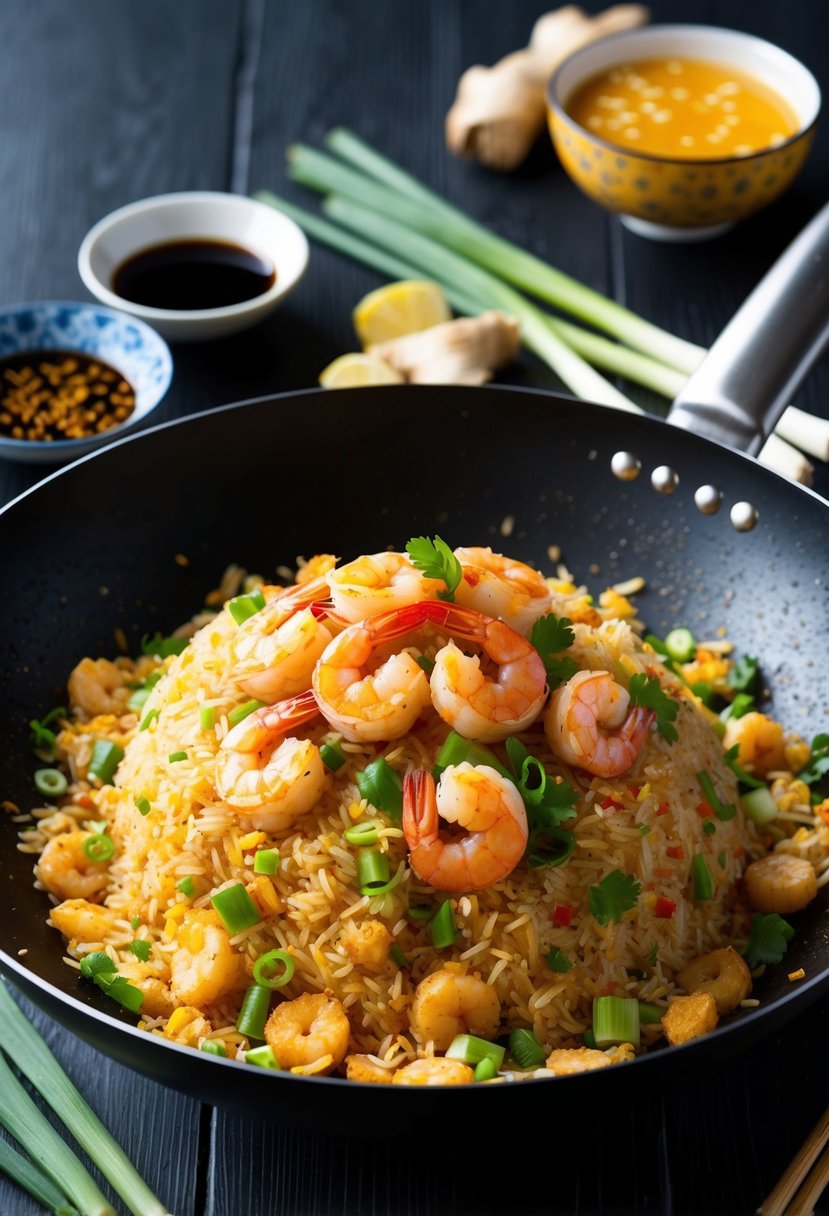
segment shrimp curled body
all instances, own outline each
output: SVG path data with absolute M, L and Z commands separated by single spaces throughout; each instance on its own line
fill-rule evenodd
M 462 576 L 455 593 L 456 602 L 492 617 L 500 618 L 524 636 L 528 636 L 536 620 L 550 611 L 552 598 L 548 585 L 540 573 L 523 563 L 493 552 L 491 548 L 476 547 L 455 549 L 454 554 L 461 564 Z
M 306 693 L 288 701 L 262 708 L 241 721 L 225 736 L 216 759 L 215 782 L 220 797 L 243 816 L 254 828 L 266 831 L 279 831 L 285 829 L 314 806 L 322 795 L 326 782 L 325 770 L 317 747 L 309 741 L 282 737 L 289 731 L 316 715 L 318 710 L 312 694 Z
M 638 758 L 655 715 L 652 711 L 640 706 L 630 707 L 630 694 L 605 671 L 584 670 L 579 672 L 553 693 L 544 718 L 545 732 L 551 748 L 557 757 L 566 763 L 602 777 L 620 776 L 629 770 Z
M 251 696 L 269 703 L 300 693 L 310 688 L 313 667 L 332 637 L 331 632 L 310 610 L 310 604 L 327 594 L 327 584 L 324 578 L 317 578 L 305 584 L 281 590 L 265 607 L 242 623 L 233 639 L 234 677 L 241 688 Z
M 435 598 L 444 585 L 441 580 L 427 578 L 418 571 L 406 555 L 394 552 L 385 552 L 372 555 L 364 555 L 327 574 L 327 579 L 334 608 L 347 622 L 355 623 L 377 614 Z
M 410 865 L 420 878 L 437 889 L 458 892 L 482 890 L 503 879 L 515 869 L 524 853 L 528 837 L 528 825 L 524 803 L 516 787 L 493 768 L 463 763 L 445 768 L 437 788 L 430 773 L 422 771 L 405 776 L 403 797 L 403 830 L 410 852 Z M 441 836 L 439 818 L 466 830 L 460 839 Z

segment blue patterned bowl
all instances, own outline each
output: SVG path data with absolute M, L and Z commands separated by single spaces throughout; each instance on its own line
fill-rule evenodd
M 100 306 L 73 302 L 48 301 L 0 307 L 0 359 L 28 350 L 69 350 L 97 356 L 118 371 L 135 390 L 136 408 L 127 420 L 94 437 L 43 442 L 0 437 L 0 457 L 27 463 L 65 463 L 111 442 L 144 421 L 165 395 L 172 378 L 172 357 L 164 340 L 149 326 L 129 316 Z

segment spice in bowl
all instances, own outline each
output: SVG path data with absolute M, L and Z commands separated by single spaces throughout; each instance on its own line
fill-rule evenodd
M 0 435 L 15 439 L 45 442 L 92 437 L 126 421 L 135 408 L 135 391 L 118 371 L 96 356 L 68 350 L 31 350 L 17 353 L 0 361 Z

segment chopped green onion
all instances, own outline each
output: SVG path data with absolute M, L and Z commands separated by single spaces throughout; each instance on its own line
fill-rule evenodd
M 142 816 L 146 816 L 151 811 L 151 804 L 146 796 L 140 796 L 135 799 L 135 805 L 137 809 Z
M 640 1025 L 659 1024 L 665 1012 L 665 1007 L 652 1002 L 638 1000 L 639 1014 L 639 1019 Z
M 335 772 L 345 765 L 347 761 L 346 757 L 339 748 L 335 744 L 325 743 L 320 748 L 320 757 L 325 765 L 330 771 Z
M 420 655 L 416 657 L 415 661 L 420 668 L 428 675 L 430 676 L 435 666 L 434 660 L 424 655 Z
M 515 1028 L 510 1032 L 509 1045 L 511 1055 L 522 1069 L 538 1068 L 546 1062 L 546 1055 L 533 1031 L 526 1028 Z
M 208 1054 L 223 1058 L 227 1058 L 227 1051 L 224 1043 L 218 1040 L 207 1040 L 201 1044 L 200 1050 Z
M 260 1040 L 264 1039 L 264 1029 L 269 1013 L 271 994 L 271 989 L 267 986 L 255 983 L 247 989 L 236 1024 L 236 1030 L 247 1037 Z
M 152 637 L 146 635 L 142 638 L 141 645 L 142 653 L 163 659 L 173 655 L 179 655 L 188 646 L 190 639 L 186 637 L 162 637 L 158 632 Z
M 186 751 L 176 751 L 168 755 L 168 763 L 175 763 L 185 761 L 188 759 L 188 755 Z
M 731 804 L 724 804 L 717 795 L 711 778 L 707 772 L 702 771 L 697 773 L 696 777 L 705 798 L 720 821 L 730 821 L 736 813 L 736 808 Z
M 502 1065 L 505 1053 L 504 1047 L 484 1039 L 468 1034 L 455 1036 L 446 1052 L 447 1058 L 460 1060 L 470 1065 L 476 1065 L 485 1059 L 490 1059 L 498 1071 Z
M 712 819 L 708 819 L 703 822 L 702 829 L 706 835 L 713 835 L 716 831 L 716 825 Z
M 138 1013 L 143 1002 L 143 993 L 119 974 L 115 964 L 108 955 L 102 952 L 94 952 L 84 957 L 79 968 L 83 976 L 94 981 L 105 994 L 133 1013 Z
M 651 831 L 651 827 L 643 824 L 639 826 L 639 832 L 641 836 L 645 837 L 649 835 Z
M 601 1048 L 622 1043 L 630 1043 L 638 1047 L 640 1040 L 639 1002 L 632 998 L 622 998 L 614 996 L 606 996 L 593 999 L 593 1031 L 597 1047 Z
M 264 1045 L 247 1051 L 245 1054 L 245 1060 L 250 1064 L 272 1070 L 278 1070 L 280 1066 L 275 1056 L 272 1048 L 268 1045 Z
M 200 729 L 207 731 L 213 730 L 215 726 L 215 707 L 211 706 L 201 706 L 199 713 L 199 719 Z
M 359 824 L 345 830 L 344 834 L 344 838 L 349 844 L 360 847 L 367 847 L 377 843 L 379 836 L 377 823 L 368 821 L 363 823 Z
M 53 768 L 43 768 L 35 771 L 33 779 L 36 788 L 41 794 L 51 797 L 59 797 L 65 793 L 68 785 L 67 778 L 60 770 Z
M 739 785 L 748 789 L 759 789 L 766 788 L 765 782 L 744 770 L 737 761 L 739 753 L 739 744 L 735 744 L 726 750 L 723 757 L 726 764 L 737 778 Z
M 48 724 L 58 718 L 67 715 L 66 707 L 60 706 L 52 710 L 41 720 L 30 720 L 29 724 L 31 731 L 30 741 L 35 751 L 40 753 L 45 757 L 53 758 L 56 746 L 57 738 L 54 732 L 48 728 Z
M 411 964 L 398 944 L 394 943 L 390 950 L 390 956 L 400 969 L 411 969 Z
M 514 776 L 498 759 L 491 751 L 482 745 L 466 739 L 455 732 L 451 731 L 438 752 L 435 762 L 434 773 L 438 776 L 446 768 L 467 762 L 475 766 L 486 765 L 495 769 L 502 776 L 512 781 Z
M 410 905 L 407 909 L 407 914 L 411 919 L 425 921 L 431 920 L 433 916 L 433 908 L 430 906 L 424 906 Z
M 117 744 L 108 740 L 96 739 L 93 746 L 92 755 L 88 767 L 88 772 L 99 778 L 104 785 L 111 783 L 114 772 L 124 755 L 124 750 Z
M 253 976 L 256 983 L 269 989 L 276 990 L 286 985 L 292 979 L 295 969 L 295 961 L 291 954 L 286 951 L 277 949 L 262 955 L 254 963 Z
M 127 709 L 133 712 L 138 713 L 143 707 L 150 695 L 152 688 L 140 687 L 132 693 L 127 702 Z
M 228 609 L 235 622 L 240 625 L 265 607 L 265 598 L 261 591 L 257 590 L 250 593 L 237 596 L 228 601 Z
M 242 883 L 238 882 L 219 892 L 211 898 L 211 902 L 230 934 L 233 935 L 260 922 L 262 916 Z
M 454 943 L 458 935 L 453 911 L 450 900 L 444 900 L 430 921 L 430 930 L 433 944 L 436 949 L 446 948 Z
M 593 1050 L 597 1049 L 597 1045 L 594 1033 L 592 1028 L 588 1028 L 581 1036 L 585 1046 Z
M 186 898 L 190 898 L 194 893 L 195 888 L 192 876 L 186 876 L 177 883 L 177 890 L 181 892 Z
M 545 957 L 545 961 L 552 971 L 561 974 L 569 972 L 573 966 L 572 962 L 563 951 L 557 948 L 553 948 Z
M 376 850 L 366 850 L 358 857 L 358 884 L 362 895 L 370 895 L 375 893 L 376 889 L 383 886 L 389 881 L 390 875 L 389 862 L 387 856 Z
M 141 922 L 139 916 L 135 916 L 130 919 L 130 924 L 133 931 L 137 930 Z
M 363 771 L 356 774 L 356 781 L 360 794 L 372 805 L 399 821 L 402 817 L 402 782 L 399 775 L 382 756 L 368 765 Z
M 490 1080 L 498 1075 L 498 1070 L 493 1059 L 488 1056 L 478 1062 L 474 1069 L 474 1078 L 475 1082 L 481 1082 Z
M 778 817 L 779 809 L 771 794 L 770 790 L 764 785 L 741 795 L 740 800 L 742 807 L 750 819 L 758 825 L 762 825 L 769 822 Z
M 752 711 L 755 703 L 755 699 L 753 695 L 739 691 L 734 697 L 731 703 L 721 712 L 720 717 L 723 722 L 732 719 L 737 719 Z
M 109 861 L 114 855 L 115 847 L 111 838 L 104 834 L 93 834 L 85 839 L 82 846 L 84 854 L 90 861 L 97 863 Z
M 139 729 L 141 731 L 147 730 L 154 720 L 158 720 L 159 714 L 157 710 L 154 709 L 149 711 L 140 724 Z
M 701 902 L 709 900 L 712 896 L 714 889 L 714 882 L 706 860 L 702 854 L 696 854 L 692 860 L 692 866 L 694 881 L 694 899 Z
M 278 871 L 280 864 L 280 857 L 279 850 L 275 849 L 261 849 L 255 854 L 253 867 L 254 873 L 270 875 L 274 875 Z
M 228 721 L 231 726 L 236 725 L 258 709 L 263 708 L 265 703 L 254 698 L 243 703 L 236 707 L 228 713 Z
M 137 958 L 143 962 L 147 961 L 151 952 L 152 947 L 152 943 L 145 939 L 136 939 L 128 944 L 128 950 Z
M 678 663 L 686 663 L 692 661 L 696 653 L 696 642 L 690 630 L 683 627 L 670 630 L 664 640 L 665 648 L 669 657 Z
M 541 826 L 530 831 L 527 848 L 527 860 L 530 867 L 537 868 L 545 866 L 556 867 L 567 861 L 576 849 L 576 841 L 572 832 L 558 827 L 550 826 Z
M 723 869 L 725 868 L 726 856 L 725 851 L 721 851 L 718 855 L 717 861 L 720 868 Z

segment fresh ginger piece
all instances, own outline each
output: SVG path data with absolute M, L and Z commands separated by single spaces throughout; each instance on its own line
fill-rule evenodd
M 650 16 L 646 7 L 636 4 L 620 4 L 590 18 L 577 6 L 569 5 L 544 15 L 536 21 L 528 46 L 507 56 L 491 67 L 473 66 L 464 73 L 459 82 L 456 98 L 446 117 L 445 132 L 447 146 L 455 155 L 473 157 L 489 167 L 505 171 L 513 170 L 525 159 L 544 124 L 546 111 L 545 88 L 548 79 L 561 62 L 574 51 L 600 37 L 645 24 Z
M 456 319 L 370 348 L 370 355 L 379 357 L 411 383 L 480 385 L 489 380 L 494 370 L 511 361 L 517 353 L 520 342 L 519 326 L 515 320 L 495 311 L 488 311 L 476 317 Z

